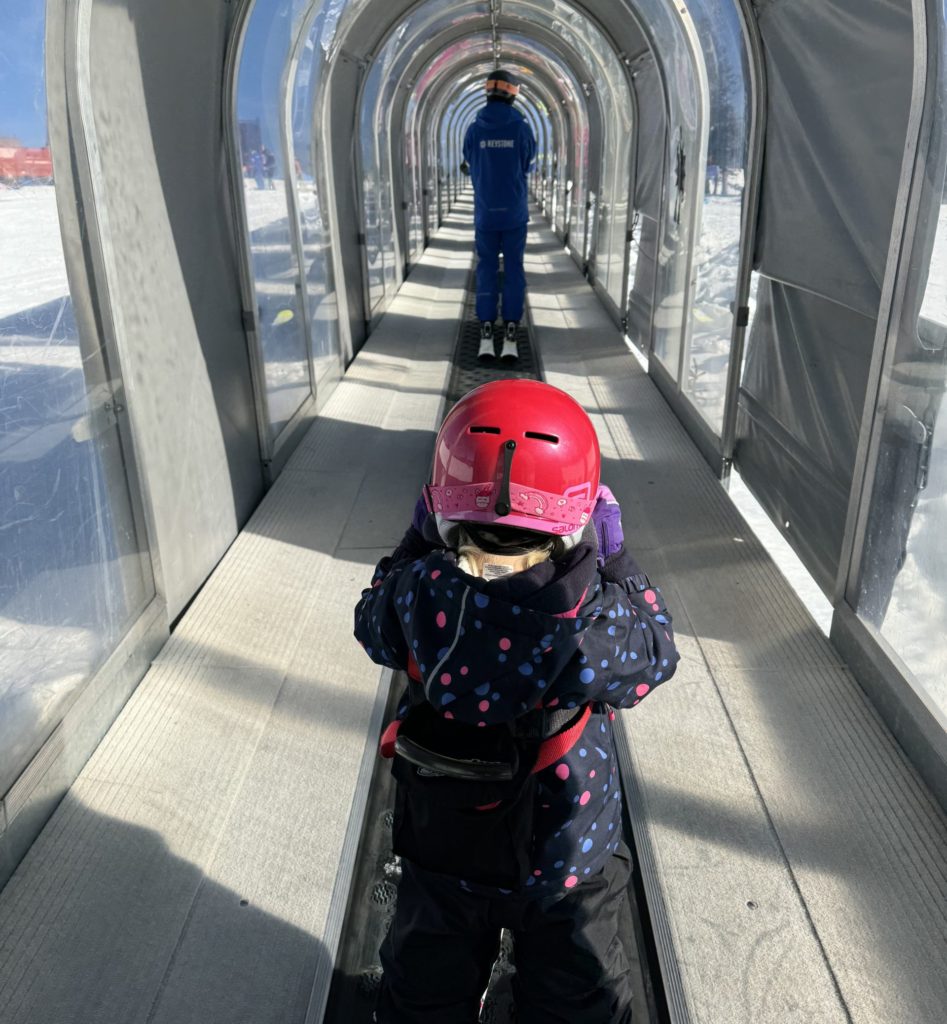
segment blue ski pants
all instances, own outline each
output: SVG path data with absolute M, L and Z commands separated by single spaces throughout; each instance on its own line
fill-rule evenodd
M 527 233 L 527 223 L 508 230 L 491 230 L 477 227 L 475 233 L 478 261 L 476 273 L 477 295 L 475 300 L 478 320 L 492 322 L 496 319 L 499 292 L 498 280 L 499 256 L 503 252 L 504 262 L 504 276 L 501 314 L 504 321 L 521 321 L 524 309 L 526 281 L 523 265 Z

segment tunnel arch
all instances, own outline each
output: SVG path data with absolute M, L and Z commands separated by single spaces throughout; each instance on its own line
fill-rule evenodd
M 464 186 L 456 171 L 458 142 L 479 104 L 477 79 L 498 60 L 510 60 L 531 78 L 523 109 L 545 140 L 530 187 L 623 335 L 649 357 L 648 371 L 718 476 L 727 476 L 733 458 L 768 513 L 835 602 L 837 628 L 856 665 L 868 662 L 878 705 L 904 743 L 943 774 L 943 705 L 927 718 L 925 687 L 944 669 L 904 643 L 904 621 L 919 621 L 911 591 L 932 581 L 943 589 L 943 567 L 932 558 L 926 523 L 937 522 L 937 487 L 928 487 L 927 460 L 942 458 L 944 314 L 935 260 L 943 203 L 944 4 L 935 0 L 490 0 L 489 4 L 236 0 L 212 5 L 141 0 L 26 0 L 46 52 L 32 44 L 25 55 L 43 70 L 54 182 L 1 182 L 11 202 L 44 195 L 79 339 L 44 349 L 31 298 L 6 319 L 2 338 L 25 369 L 6 391 L 18 401 L 48 356 L 67 356 L 69 387 L 75 387 L 74 407 L 50 389 L 36 406 L 52 415 L 16 426 L 45 458 L 54 439 L 71 472 L 84 460 L 101 503 L 76 529 L 113 529 L 123 507 L 128 546 L 96 551 L 64 535 L 43 534 L 30 510 L 28 528 L 45 556 L 66 540 L 59 561 L 45 563 L 51 581 L 97 572 L 103 605 L 122 600 L 120 575 L 105 564 L 119 550 L 142 576 L 128 616 L 105 636 L 103 651 L 116 662 L 134 653 L 137 665 L 163 640 L 277 478 L 379 318 L 367 315 L 359 242 L 364 194 L 351 173 L 360 89 L 398 23 L 432 17 L 430 34 L 407 35 L 392 50 L 392 65 L 405 71 L 377 104 L 389 137 L 376 142 L 391 229 L 390 291 L 408 271 Z M 611 110 L 601 90 L 585 86 L 599 30 L 627 80 L 635 108 L 622 282 L 613 277 L 622 214 L 568 207 L 569 166 L 584 132 L 591 157 L 588 193 L 609 199 L 603 146 Z M 238 79 L 242 34 L 255 16 L 278 19 L 271 67 L 258 72 L 263 137 L 275 157 L 273 187 L 253 200 L 279 201 L 258 219 L 245 193 L 256 192 L 242 151 L 251 118 L 242 118 Z M 46 579 L 26 573 L 51 633 L 66 631 L 69 608 L 43 597 Z M 530 38 L 565 69 L 546 74 L 523 53 Z M 110 697 L 116 708 L 136 681 L 130 658 Z M 0 528 L 17 536 L 23 524 L 8 513 Z M 438 47 L 458 58 L 435 63 Z

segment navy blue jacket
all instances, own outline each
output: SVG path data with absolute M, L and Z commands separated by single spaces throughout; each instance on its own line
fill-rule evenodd
M 469 166 L 474 189 L 476 227 L 488 230 L 508 230 L 528 223 L 528 200 L 527 175 L 535 156 L 536 144 L 531 130 L 523 115 L 506 102 L 494 101 L 486 104 L 479 112 L 475 121 L 468 129 L 464 139 L 463 156 Z
M 569 888 L 601 868 L 620 842 L 621 802 L 612 729 L 613 708 L 629 708 L 673 674 L 678 660 L 668 613 L 659 590 L 644 578 L 623 548 L 599 570 L 594 546 L 583 542 L 561 560 L 544 562 L 520 573 L 488 581 L 461 572 L 451 551 L 433 550 L 413 527 L 393 556 L 382 560 L 355 610 L 355 636 L 375 663 L 404 670 L 412 656 L 417 663 L 427 701 L 444 714 L 465 722 L 493 724 L 510 721 L 539 706 L 570 709 L 591 701 L 593 711 L 578 742 L 562 759 L 538 773 L 539 795 L 533 830 L 533 871 L 527 887 L 538 896 Z

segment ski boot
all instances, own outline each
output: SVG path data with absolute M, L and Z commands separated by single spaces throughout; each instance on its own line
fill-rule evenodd
M 480 326 L 480 341 L 478 355 L 478 360 L 485 363 L 492 362 L 495 358 L 495 352 L 493 330 L 493 322 L 481 321 Z
M 505 329 L 502 349 L 500 358 L 504 363 L 511 364 L 517 362 L 518 358 L 518 350 L 516 337 L 519 325 L 517 321 L 507 321 L 505 325 Z

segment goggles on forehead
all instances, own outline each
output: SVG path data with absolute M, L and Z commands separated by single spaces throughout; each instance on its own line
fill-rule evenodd
M 517 96 L 519 91 L 519 86 L 501 79 L 489 79 L 486 83 L 486 91 L 498 93 L 513 97 Z

